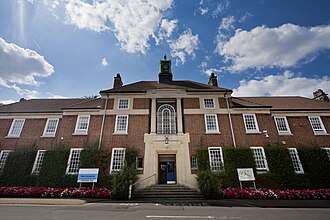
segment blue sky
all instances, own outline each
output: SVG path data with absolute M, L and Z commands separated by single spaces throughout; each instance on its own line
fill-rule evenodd
M 1 0 L 0 5 L 0 102 L 9 103 L 23 98 L 52 98 L 79 97 L 97 95 L 100 90 L 111 88 L 115 74 L 120 73 L 125 84 L 143 80 L 157 80 L 159 69 L 159 61 L 166 54 L 172 61 L 172 69 L 175 80 L 190 80 L 207 83 L 209 74 L 213 72 L 218 76 L 219 86 L 234 90 L 234 96 L 289 95 L 312 97 L 312 92 L 320 88 L 330 94 L 330 1 L 326 0 L 273 0 L 238 0 L 234 1 L 224 0 L 92 0 Z

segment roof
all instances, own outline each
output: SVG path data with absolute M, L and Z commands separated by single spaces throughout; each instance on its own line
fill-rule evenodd
M 32 99 L 30 100 L 22 100 L 18 102 L 6 105 L 0 106 L 0 113 L 59 113 L 63 112 L 63 109 L 78 109 L 87 108 L 89 109 L 98 108 L 100 104 L 100 99 Z
M 330 102 L 323 101 L 319 101 L 303 97 L 295 96 L 279 96 L 275 97 L 232 97 L 233 108 L 270 108 L 273 110 L 330 110 Z
M 105 90 L 100 91 L 101 95 L 103 93 L 129 93 L 146 92 L 147 90 L 154 89 L 183 89 L 187 91 L 191 91 L 197 92 L 195 91 L 204 92 L 231 92 L 232 90 L 227 89 L 209 85 L 207 84 L 200 83 L 187 80 L 183 80 L 185 81 L 172 81 L 172 84 L 160 83 L 156 81 L 141 81 L 116 88 Z

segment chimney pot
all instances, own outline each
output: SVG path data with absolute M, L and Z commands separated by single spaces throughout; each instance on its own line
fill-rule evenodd
M 210 75 L 208 84 L 212 86 L 218 87 L 218 84 L 217 77 L 214 73 L 210 73 L 212 74 Z
M 313 92 L 314 100 L 323 101 L 328 101 L 328 102 L 330 101 L 328 96 L 329 95 L 325 93 L 322 89 L 318 89 L 317 91 Z
M 113 88 L 117 88 L 122 87 L 123 83 L 121 77 L 119 73 L 116 73 L 118 74 L 114 77 L 114 81 Z

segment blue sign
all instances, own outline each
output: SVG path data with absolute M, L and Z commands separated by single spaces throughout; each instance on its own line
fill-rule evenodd
M 77 182 L 80 183 L 93 183 L 97 182 L 99 170 L 98 168 L 94 168 L 92 169 L 79 169 L 78 179 Z

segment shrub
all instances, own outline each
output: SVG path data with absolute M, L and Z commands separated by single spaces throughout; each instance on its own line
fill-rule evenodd
M 14 151 L 9 154 L 3 171 L 1 175 L 1 185 L 14 186 L 26 186 L 35 185 L 35 178 L 31 177 L 31 173 L 34 162 L 36 155 L 36 151 L 34 146 L 29 147 L 22 147 L 18 148 Z
M 329 159 L 325 150 L 318 147 L 314 147 L 310 148 L 305 147 L 303 148 L 297 148 L 300 159 L 305 173 L 304 177 L 302 181 L 304 182 L 305 186 L 308 185 L 308 188 L 312 189 L 323 188 L 329 188 L 330 186 L 330 163 Z
M 124 165 L 121 170 L 115 173 L 112 178 L 113 193 L 113 197 L 117 199 L 128 199 L 129 192 L 129 188 L 130 184 L 135 182 L 137 181 L 137 177 L 136 160 L 137 153 L 136 149 L 132 148 L 126 148 L 125 153 L 125 161 Z
M 209 170 L 205 170 L 207 171 L 199 171 L 197 174 L 197 180 L 199 188 L 202 194 L 207 198 L 214 199 L 218 199 L 222 197 L 222 177 L 223 173 L 219 172 L 213 172 Z
M 69 182 L 71 181 L 65 181 L 65 174 L 69 156 L 70 150 L 70 149 L 61 144 L 58 144 L 54 146 L 53 145 L 51 149 L 45 152 L 43 163 L 37 179 L 37 186 L 52 187 L 60 187 L 65 186 Z M 70 176 L 69 179 L 74 177 Z

